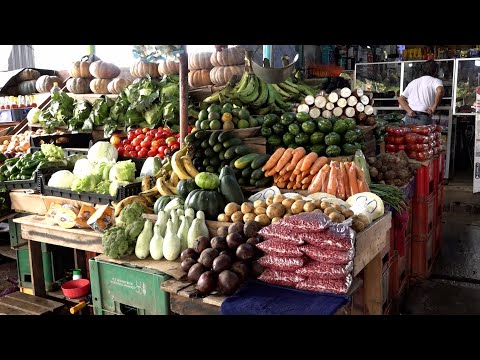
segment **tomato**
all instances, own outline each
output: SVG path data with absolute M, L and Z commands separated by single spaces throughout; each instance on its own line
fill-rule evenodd
M 148 150 L 144 148 L 142 148 L 138 153 L 138 157 L 144 158 L 147 157 L 148 154 Z
M 166 128 L 163 129 L 164 134 L 168 137 L 172 135 L 174 133 L 170 130 L 172 129 Z
M 153 139 L 154 141 L 154 136 L 149 136 L 147 135 L 144 140 L 148 140 L 150 143 Z
M 177 143 L 179 142 L 175 139 L 168 138 L 166 142 L 167 142 L 167 146 L 170 147 L 171 147 Z
M 143 141 L 142 141 L 140 145 L 141 147 L 149 149 L 151 145 L 151 141 L 145 140 Z
M 166 143 L 168 144 L 170 141 L 175 140 L 175 137 L 173 136 L 168 137 L 166 139 Z
M 429 150 L 430 146 L 429 144 L 418 144 L 410 143 L 405 146 L 406 150 L 409 151 L 421 152 Z
M 128 134 L 128 138 L 127 136 L 128 141 L 132 142 L 131 141 L 136 137 L 136 135 L 134 131 L 130 131 Z
M 151 130 L 148 128 L 143 128 L 142 130 L 143 134 L 145 134 L 149 131 Z
M 386 151 L 391 152 L 396 152 L 397 150 L 397 149 L 396 145 L 392 144 L 386 144 Z
M 157 151 L 156 149 L 153 149 L 149 150 L 147 154 L 148 154 L 149 157 L 155 157 L 153 156 L 157 155 Z
M 132 151 L 133 149 L 134 151 L 134 146 L 130 145 L 126 145 L 125 147 L 125 151 L 128 152 Z
M 153 129 L 151 130 L 146 133 L 147 137 L 149 137 L 154 138 L 157 131 L 156 129 Z
M 161 146 L 158 140 L 153 140 L 151 143 L 151 148 L 157 150 L 159 150 L 157 149 Z
M 164 138 L 164 135 L 162 131 L 160 131 L 156 133 L 154 137 L 156 138 L 154 139 L 158 139 L 156 140 Z
M 165 138 L 161 138 L 157 140 L 160 146 L 166 145 L 166 140 Z
M 177 141 L 177 143 L 170 147 L 170 148 L 172 151 L 172 152 L 176 151 L 180 149 L 180 145 Z
M 418 161 L 422 161 L 426 160 L 426 159 L 428 155 L 428 153 L 426 152 L 420 152 L 416 153 L 416 158 Z
M 139 145 L 135 146 L 135 151 L 137 151 L 137 152 L 141 150 L 143 148 Z
M 144 140 L 146 136 L 144 135 L 146 134 L 141 134 L 136 137 L 137 138 L 141 140 Z
M 396 146 L 398 151 L 405 151 L 406 147 L 407 146 L 403 144 L 399 144 L 397 145 Z
M 123 139 L 125 140 L 122 140 L 122 145 L 125 146 L 130 144 L 131 142 L 131 141 L 127 139 Z
M 137 136 L 141 134 L 143 134 L 142 129 L 138 128 L 140 129 L 136 129 L 135 131 L 135 135 Z
M 169 149 L 168 148 L 167 146 L 160 146 L 158 149 L 158 154 L 161 155 L 165 155 L 165 151 Z
M 173 136 L 178 139 L 180 136 L 180 134 L 178 133 Z
M 113 135 L 112 135 L 110 139 L 110 143 L 115 146 L 119 145 L 121 142 L 122 141 L 119 135 L 115 134 Z
M 132 145 L 136 147 L 136 146 L 140 145 L 140 144 L 142 141 L 143 140 L 137 137 L 132 141 Z
M 138 155 L 137 151 L 131 151 L 130 153 L 130 157 L 138 157 Z
M 118 150 L 118 154 L 119 156 L 123 156 L 124 152 L 124 148 L 121 147 L 116 150 Z

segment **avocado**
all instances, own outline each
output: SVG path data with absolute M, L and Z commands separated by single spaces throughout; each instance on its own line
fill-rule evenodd
M 196 283 L 203 272 L 207 271 L 207 270 L 202 264 L 198 263 L 196 264 L 194 264 L 189 270 L 187 276 L 188 280 Z
M 182 261 L 181 266 L 182 270 L 188 273 L 191 267 L 197 263 L 196 260 L 193 259 L 189 257 Z
M 258 233 L 262 227 L 258 222 L 254 221 L 247 221 L 244 226 L 243 229 L 244 235 L 248 238 L 255 237 Z
M 255 250 L 253 246 L 250 244 L 244 243 L 239 245 L 236 251 L 236 255 L 238 259 L 245 260 L 249 260 L 253 258 L 255 254 Z
M 210 241 L 211 247 L 218 250 L 219 252 L 227 249 L 228 247 L 226 239 L 226 237 L 217 236 L 217 237 L 212 238 Z
M 226 226 L 222 226 L 217 229 L 217 236 L 224 237 L 226 237 L 228 234 L 228 227 Z
M 238 233 L 232 233 L 234 234 L 229 234 L 226 238 L 228 246 L 231 249 L 236 250 L 238 246 L 242 244 L 244 241 L 242 235 L 241 235 Z
M 237 274 L 241 281 L 245 281 L 248 277 L 250 270 L 249 272 L 249 267 L 245 262 L 239 261 L 237 261 L 232 265 L 231 270 Z
M 196 288 L 199 292 L 204 294 L 208 294 L 215 290 L 217 281 L 215 272 L 211 271 L 207 271 L 203 273 L 202 273 L 198 280 L 196 287 Z
M 232 295 L 240 286 L 241 282 L 238 276 L 232 271 L 228 270 L 223 270 L 225 271 L 221 272 L 218 278 L 218 287 L 221 292 L 225 295 Z
M 205 249 L 210 247 L 210 241 L 207 237 L 203 236 L 201 236 L 197 238 L 194 243 L 194 250 L 199 254 L 201 254 Z
M 201 252 L 198 262 L 205 266 L 205 267 L 209 269 L 212 267 L 214 259 L 219 255 L 219 251 L 216 249 L 211 248 L 207 248 Z
M 231 257 L 225 254 L 224 255 L 220 255 L 216 258 L 214 260 L 212 266 L 213 271 L 217 273 L 221 273 L 222 271 L 230 269 L 231 265 L 232 265 L 232 261 Z

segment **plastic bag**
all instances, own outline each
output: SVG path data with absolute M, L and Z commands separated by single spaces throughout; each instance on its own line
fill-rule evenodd
M 332 222 L 328 216 L 321 212 L 312 212 L 308 213 L 302 213 L 297 215 L 291 216 L 278 223 L 274 223 L 273 227 L 277 224 L 282 227 L 293 225 L 294 228 L 298 230 L 313 232 L 321 232 L 328 228 Z
M 287 286 L 295 287 L 296 284 L 305 280 L 306 278 L 293 272 L 279 271 L 270 269 L 266 269 L 257 279 L 271 284 Z
M 303 266 L 305 262 L 305 258 L 301 257 L 299 258 L 285 257 L 281 257 L 269 255 L 266 255 L 258 259 L 258 262 L 264 267 L 276 270 L 283 271 L 293 271 Z
M 270 239 L 257 244 L 256 243 L 256 247 L 261 250 L 265 253 L 269 255 L 289 257 L 302 257 L 303 255 L 302 251 L 300 250 L 298 246 L 287 242 Z
M 316 261 L 310 261 L 305 265 L 295 271 L 296 274 L 310 278 L 342 279 L 346 277 L 353 269 L 353 261 L 348 262 L 348 263 L 343 265 L 323 263 Z
M 344 279 L 332 279 L 312 278 L 308 278 L 304 281 L 297 283 L 296 286 L 297 289 L 326 293 L 345 294 L 347 293 L 351 285 L 352 281 L 352 277 L 349 273 Z
M 309 258 L 323 263 L 332 264 L 340 264 L 338 265 L 346 264 L 353 260 L 354 256 L 354 249 L 343 251 L 329 250 L 331 249 L 326 250 L 313 245 L 307 244 L 299 247 L 300 251 L 305 254 Z
M 371 184 L 371 180 L 370 175 L 364 154 L 361 150 L 356 150 L 354 158 L 354 162 L 359 169 L 362 170 L 364 178 L 365 178 L 367 184 L 369 185 Z

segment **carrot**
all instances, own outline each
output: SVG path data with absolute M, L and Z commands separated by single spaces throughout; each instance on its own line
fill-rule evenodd
M 308 189 L 309 193 L 315 193 L 321 191 L 322 186 L 325 178 L 331 167 L 327 164 L 325 164 L 321 169 L 314 177 Z
M 299 161 L 305 156 L 306 152 L 306 151 L 303 147 L 299 147 L 293 150 L 293 156 L 290 164 L 287 169 L 289 171 L 290 171 L 294 170 Z
M 308 175 L 307 177 L 303 178 L 304 179 L 300 182 L 304 185 L 306 184 L 308 185 L 310 184 L 314 176 L 312 175 Z
M 273 176 L 274 182 L 278 182 L 277 181 L 280 176 L 278 173 L 275 173 Z
M 303 190 L 309 189 L 308 188 L 308 184 L 303 184 L 301 188 Z
M 279 182 L 281 183 L 277 183 L 277 187 L 281 188 L 285 188 L 287 184 L 286 182 Z
M 293 187 L 294 190 L 301 189 L 301 184 L 297 183 L 295 183 L 295 185 Z
M 340 163 L 342 173 L 343 183 L 344 181 L 345 194 L 346 198 L 350 197 L 351 195 L 347 172 L 347 166 L 345 161 L 344 163 Z
M 289 179 L 290 181 L 295 182 L 297 176 L 294 171 L 293 171 Z
M 324 156 L 317 158 L 317 159 L 312 166 L 310 170 L 310 174 L 313 175 L 317 174 L 321 169 L 324 165 L 328 163 L 328 159 L 325 157 Z
M 294 181 L 290 181 L 287 185 L 287 189 L 293 189 L 293 187 L 295 184 L 295 182 Z
M 273 154 L 262 168 L 263 171 L 269 170 L 274 168 L 282 156 L 286 149 L 284 148 L 278 148 Z
M 342 163 L 338 163 L 335 165 L 338 165 L 337 168 L 338 179 L 337 194 L 336 196 L 341 199 L 343 200 L 347 199 L 345 197 L 346 195 L 345 184 L 343 176 L 343 173 L 341 169 L 343 167 Z
M 314 163 L 318 158 L 318 156 L 315 152 L 311 152 L 306 156 L 304 161 L 302 165 L 300 170 L 303 171 L 310 171 Z
M 305 159 L 305 157 L 303 157 L 297 164 L 297 165 L 294 170 L 294 173 L 297 174 L 301 173 L 301 170 L 300 169 Z
M 289 172 L 288 169 L 287 171 L 288 166 L 285 166 L 279 173 L 280 176 L 282 176 Z
M 293 172 L 288 172 L 282 176 L 278 179 L 278 182 L 282 183 L 283 182 L 288 182 L 290 177 L 292 173 Z
M 360 193 L 361 192 L 365 192 L 369 190 L 365 189 L 365 182 L 359 179 L 357 179 L 357 185 Z
M 275 168 L 276 171 L 279 172 L 283 169 L 292 158 L 293 157 L 293 153 L 292 155 L 294 149 L 290 148 L 288 148 L 283 154 L 276 165 Z
M 302 171 L 301 175 L 302 177 L 303 178 L 307 178 L 305 177 L 309 176 L 309 171 Z
M 277 172 L 275 169 L 271 169 L 264 173 L 264 176 L 267 177 L 273 176 L 278 173 Z
M 296 177 L 296 178 L 295 180 L 297 184 L 301 184 L 301 182 L 303 178 L 301 174 L 297 174 Z
M 359 187 L 359 192 L 367 192 L 369 191 L 369 187 L 366 181 L 364 172 L 363 171 L 360 167 L 355 164 L 354 163 L 355 167 L 357 176 L 357 179 L 361 181 L 362 185 L 357 187 Z
M 325 191 L 329 194 L 336 196 L 337 188 L 337 169 L 335 165 L 336 162 L 331 162 L 331 168 L 327 186 L 327 191 Z
M 327 192 L 328 183 L 329 179 L 329 175 L 330 175 L 331 170 L 330 168 L 330 172 L 326 174 L 325 178 L 323 180 L 322 186 L 320 192 Z
M 357 182 L 356 173 L 354 165 L 354 163 L 352 162 L 348 170 L 348 176 L 350 189 L 351 195 L 354 195 L 358 193 L 359 191 Z

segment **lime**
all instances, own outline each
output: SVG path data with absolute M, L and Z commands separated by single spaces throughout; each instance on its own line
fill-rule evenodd
M 249 122 L 249 126 L 252 127 L 257 127 L 259 125 L 257 120 L 256 118 L 250 117 Z
M 219 113 L 221 112 L 221 106 L 217 104 L 214 104 L 210 105 L 207 109 L 208 113 L 216 112 Z
M 222 114 L 226 113 L 230 113 L 233 109 L 233 105 L 230 103 L 225 103 L 222 108 L 221 111 Z
M 231 112 L 234 117 L 238 117 L 238 114 L 241 109 L 237 107 L 233 108 Z
M 250 118 L 250 114 L 248 110 L 246 109 L 241 109 L 238 113 L 238 117 L 243 120 L 248 120 Z
M 219 120 L 220 118 L 220 113 L 218 112 L 210 112 L 208 116 L 208 120 Z
M 248 128 L 250 125 L 249 121 L 242 119 L 238 121 L 238 125 L 237 125 L 239 129 L 241 129 Z
M 231 121 L 225 121 L 223 124 L 223 129 L 226 130 L 230 130 L 235 128 L 235 126 L 233 122 Z
M 199 119 L 199 121 L 198 119 L 195 123 L 195 127 L 198 129 L 202 128 L 201 127 L 201 122 L 203 121 Z
M 198 118 L 200 121 L 205 120 L 208 118 L 208 114 L 207 110 L 201 110 L 199 113 Z
M 222 128 L 222 123 L 218 120 L 213 120 L 211 121 L 210 121 L 209 125 L 210 129 L 214 130 L 218 130 Z
M 203 130 L 208 130 L 210 125 L 210 121 L 208 120 L 203 120 L 201 123 L 200 129 L 201 128 Z

